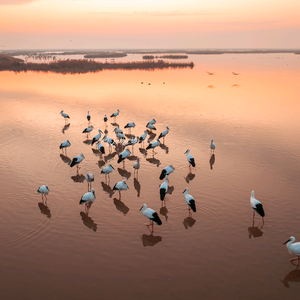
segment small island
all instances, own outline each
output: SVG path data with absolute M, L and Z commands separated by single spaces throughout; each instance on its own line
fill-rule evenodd
M 82 59 L 73 59 L 57 61 L 46 63 L 24 63 L 24 61 L 20 59 L 14 58 L 4 54 L 0 54 L 0 71 L 4 71 L 25 72 L 30 71 L 45 72 L 49 72 L 65 74 L 78 74 L 92 72 L 97 72 L 107 70 L 146 70 L 165 69 L 188 68 L 192 69 L 194 66 L 194 62 L 182 63 L 166 62 L 162 60 L 155 61 L 117 62 L 110 63 L 108 62 L 97 62 L 92 60 Z

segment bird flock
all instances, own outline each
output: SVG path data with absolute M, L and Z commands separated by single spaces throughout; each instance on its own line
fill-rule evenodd
M 100 156 L 105 153 L 105 148 L 102 142 L 107 143 L 110 152 L 113 147 L 120 149 L 117 162 L 119 165 L 122 161 L 125 167 L 125 161 L 133 153 L 135 144 L 144 144 L 149 133 L 149 139 L 154 135 L 153 130 L 156 130 L 156 121 L 154 118 L 146 124 L 146 128 L 151 131 L 144 130 L 143 134 L 136 136 L 131 136 L 131 128 L 135 128 L 136 124 L 132 122 L 127 123 L 123 128 L 129 130 L 129 134 L 125 135 L 117 123 L 112 123 L 115 127 L 114 131 L 118 144 L 111 138 L 107 136 L 107 129 L 101 141 L 101 136 L 104 134 L 102 130 L 98 129 L 98 134 L 93 137 L 91 144 L 92 146 L 96 143 Z M 80 205 L 84 204 L 86 215 L 88 215 L 90 207 L 96 198 L 95 191 L 91 186 L 95 176 L 91 173 L 87 173 L 85 179 L 88 184 L 88 192 L 83 195 L 79 202 Z M 159 189 L 160 201 L 164 201 L 169 188 L 169 175 L 174 172 L 175 168 L 171 164 L 162 170 L 159 179 L 164 181 L 160 184 Z M 162 225 L 162 221 L 156 212 L 145 204 L 143 204 L 140 210 L 143 216 L 147 217 L 151 223 L 146 226 L 151 229 L 152 234 L 154 231 L 154 223 L 158 225 Z M 250 198 L 250 203 L 253 210 L 253 221 L 256 213 L 262 217 L 262 223 L 264 224 L 265 213 L 261 202 L 255 198 L 255 193 L 253 189 Z M 300 265 L 300 242 L 295 243 L 295 237 L 291 236 L 285 243 L 290 253 L 295 253 L 298 257 L 291 260 L 291 262 L 297 260 Z M 163 143 L 170 130 L 168 126 L 166 128 L 153 143 L 149 141 L 145 151 L 152 149 L 153 160 L 154 162 L 155 148 L 162 144 L 160 139 L 163 138 Z M 183 192 L 186 203 L 187 203 L 190 217 L 192 212 L 196 212 L 196 202 L 193 196 L 189 194 L 189 188 L 186 188 Z M 119 200 L 121 200 L 121 191 L 125 191 L 129 189 L 125 179 L 116 183 L 111 191 L 119 191 Z M 41 194 L 43 203 L 47 204 L 47 196 L 50 191 L 48 185 L 42 185 L 38 188 L 37 192 Z M 81 153 L 71 160 L 70 167 L 77 166 L 77 175 L 79 175 L 79 165 L 84 160 L 85 156 Z M 110 180 L 110 175 L 115 169 L 110 163 L 100 171 L 104 174 L 106 179 Z M 196 163 L 194 158 L 190 153 L 190 149 L 187 149 L 186 152 L 189 169 L 196 167 Z M 86 117 L 89 125 L 81 132 L 89 135 L 94 128 L 92 124 L 90 126 L 91 118 L 89 110 Z M 60 144 L 59 148 L 66 154 L 67 148 L 72 145 L 68 139 Z M 133 165 L 134 171 L 134 175 L 138 176 L 138 172 L 141 166 L 139 157 L 136 157 L 136 161 Z M 62 109 L 60 113 L 65 120 L 65 129 L 69 126 L 67 123 L 70 118 Z M 216 147 L 212 138 L 210 148 L 212 152 L 211 160 L 214 159 L 214 152 Z M 109 116 L 115 121 L 120 112 L 118 108 L 117 111 Z M 108 120 L 106 114 L 103 119 L 106 125 Z M 132 153 L 128 148 L 123 148 L 131 146 Z M 210 160 L 211 170 L 212 164 Z

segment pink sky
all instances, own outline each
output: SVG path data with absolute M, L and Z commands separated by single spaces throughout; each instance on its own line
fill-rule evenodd
M 152 48 L 300 48 L 300 20 L 299 16 L 300 6 L 300 0 L 201 0 L 194 1 L 170 0 L 74 0 L 0 0 L 0 51 L 11 49 L 72 49 L 95 48 L 99 49 Z

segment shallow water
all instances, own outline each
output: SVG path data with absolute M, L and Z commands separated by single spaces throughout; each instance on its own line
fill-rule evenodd
M 300 273 L 288 260 L 293 257 L 282 244 L 292 235 L 300 240 L 299 219 L 299 171 L 300 61 L 297 55 L 289 54 L 188 56 L 195 64 L 194 69 L 147 71 L 105 71 L 92 74 L 72 75 L 0 72 L 1 172 L 1 276 L 0 287 L 1 299 L 154 299 L 275 299 L 297 299 L 300 291 Z M 122 130 L 126 123 L 134 121 L 137 126 L 130 133 L 141 136 L 149 119 L 156 118 L 156 137 L 168 126 L 170 130 L 162 147 L 156 148 L 154 158 L 151 150 L 146 152 L 136 144 L 131 159 L 117 165 L 118 154 L 105 145 L 106 153 L 102 159 L 90 142 L 98 128 L 105 131 L 104 114 L 110 115 L 118 109 L 120 113 L 116 120 Z M 93 173 L 96 199 L 87 216 L 79 203 L 81 197 L 89 187 L 83 177 L 88 171 Z M 159 197 L 160 171 L 171 163 L 176 169 L 169 177 L 170 189 L 163 207 Z M 155 225 L 153 234 L 147 228 L 148 221 L 139 210 L 143 203 L 157 211 L 162 220 L 162 226 Z M 266 212 L 265 225 L 257 214 L 253 222 L 250 201 L 251 189 L 255 191 Z M 182 191 L 187 187 L 195 198 L 197 211 L 190 216 Z M 114 184 L 125 178 L 130 188 L 120 196 L 111 192 Z M 72 158 L 82 152 L 85 156 L 78 174 L 68 164 Z M 36 191 L 41 184 L 48 184 L 50 191 L 46 206 Z M 109 183 L 100 172 L 109 162 L 115 167 Z M 185 153 L 189 147 L 197 165 L 190 173 Z M 86 119 L 87 109 L 91 115 L 91 123 L 95 128 L 88 137 L 81 132 L 89 125 Z M 141 166 L 138 176 L 134 176 L 133 164 L 139 155 Z M 63 156 L 59 144 L 68 139 L 72 143 Z M 70 115 L 70 125 L 65 127 L 65 122 L 59 113 L 62 109 Z M 107 128 L 108 136 L 115 138 L 112 125 L 113 119 L 109 119 Z M 213 137 L 216 148 L 213 158 L 209 145 Z

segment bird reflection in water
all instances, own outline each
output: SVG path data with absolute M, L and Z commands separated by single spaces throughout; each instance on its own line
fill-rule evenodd
M 119 128 L 119 124 L 117 123 L 111 123 L 112 126 L 117 127 Z
M 249 236 L 250 240 L 253 236 L 254 238 L 261 237 L 263 235 L 263 231 L 261 230 L 263 227 L 263 223 L 261 227 L 262 228 L 256 227 L 254 225 L 254 218 L 253 220 L 252 227 L 250 227 L 248 228 Z
M 124 216 L 129 212 L 129 208 L 120 200 L 116 198 L 114 198 L 113 201 L 115 205 L 117 210 L 118 210 L 124 214 Z
M 144 247 L 151 246 L 153 246 L 162 241 L 162 236 L 155 236 L 154 237 L 153 232 L 149 235 L 143 234 L 142 237 L 142 242 Z
M 183 224 L 186 230 L 187 229 L 193 227 L 196 221 L 195 219 L 190 216 L 186 217 L 183 221 Z
M 80 212 L 80 215 L 82 219 L 84 225 L 96 232 L 97 230 L 97 225 L 92 218 L 88 216 L 85 212 Z
M 169 220 L 168 219 L 168 214 L 167 216 L 168 211 L 166 206 L 165 201 L 162 201 L 161 203 L 160 214 L 164 216 L 165 217 L 165 221 Z
M 137 178 L 134 178 L 134 187 L 137 192 L 137 197 L 140 197 L 141 186 L 140 183 Z
M 153 157 L 151 158 L 147 158 L 146 160 L 151 163 L 155 165 L 157 165 L 157 167 L 161 164 L 160 160 Z
M 71 159 L 69 157 L 62 154 L 60 154 L 60 158 L 61 158 L 63 162 L 69 165 L 71 164 Z
M 211 170 L 213 169 L 213 165 L 215 162 L 215 154 L 213 153 L 210 158 L 209 162 Z
M 128 171 L 124 169 L 118 168 L 118 171 L 121 176 L 127 178 L 125 179 L 129 179 L 131 175 L 131 172 Z
M 70 123 L 69 123 L 65 125 L 62 130 L 62 133 L 65 134 L 65 131 L 69 129 L 70 125 Z
M 300 282 L 300 270 L 298 266 L 297 265 L 296 269 L 293 270 L 288 273 L 283 280 L 280 281 L 286 286 L 284 287 L 288 288 L 290 287 L 289 282 Z
M 74 182 L 81 183 L 85 181 L 85 176 L 82 174 L 78 174 L 74 176 L 71 176 L 71 178 Z
M 195 174 L 189 173 L 185 178 L 186 182 L 188 183 L 195 178 Z
M 110 198 L 111 198 L 114 192 L 112 188 L 107 184 L 103 182 L 101 182 L 101 185 L 103 189 L 103 191 L 107 193 L 107 195 L 108 193 Z
M 42 214 L 46 215 L 49 218 L 51 218 L 51 214 L 50 210 L 46 204 L 42 202 L 40 202 L 39 201 L 38 206 Z
M 163 149 L 166 153 L 167 155 L 169 152 L 169 146 L 168 148 L 165 144 L 161 144 L 159 145 L 161 149 Z

